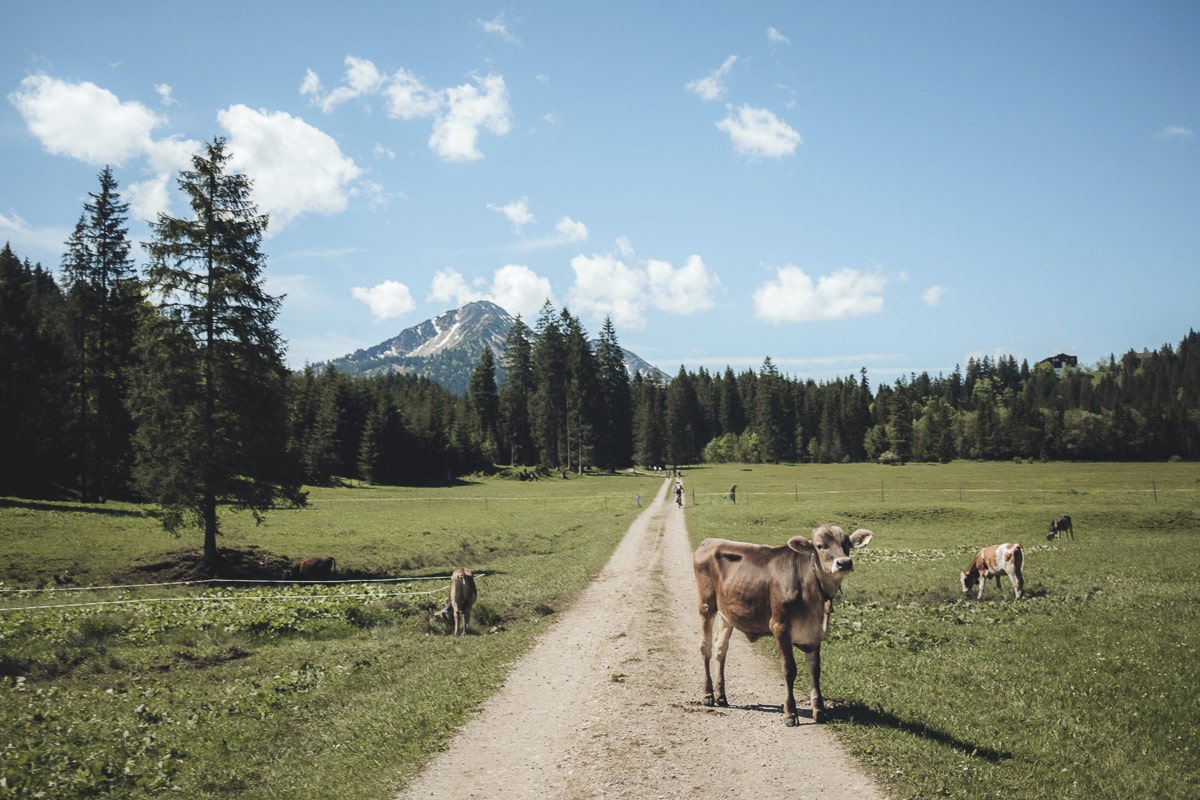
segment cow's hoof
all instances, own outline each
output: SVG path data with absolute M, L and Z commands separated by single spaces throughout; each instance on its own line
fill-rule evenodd
M 715 701 L 712 695 L 707 695 L 702 699 L 702 704 L 706 707 L 712 707 L 715 705 Z
M 726 698 L 723 696 L 718 698 L 717 703 L 718 706 L 726 708 L 730 706 Z
M 792 715 L 785 715 L 785 725 L 790 728 L 791 727 L 796 727 L 798 723 L 796 716 Z
M 818 724 L 826 722 L 826 715 L 824 709 L 814 709 L 812 715 L 813 722 Z

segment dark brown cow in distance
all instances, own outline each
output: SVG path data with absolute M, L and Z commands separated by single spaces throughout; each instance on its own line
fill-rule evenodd
M 300 580 L 317 581 L 326 581 L 330 579 L 336 564 L 335 559 L 331 556 L 323 556 L 304 559 L 296 564 L 293 570 L 293 577 Z
M 1051 522 L 1047 535 L 1047 539 L 1051 540 L 1057 537 L 1062 538 L 1064 533 L 1069 533 L 1071 539 L 1075 539 L 1074 535 L 1072 521 L 1070 515 L 1064 514 L 1055 517 Z
M 797 671 L 793 646 L 805 653 L 811 687 L 812 721 L 822 723 L 825 717 L 820 685 L 820 646 L 826 632 L 834 598 L 846 574 L 854 568 L 850 550 L 867 546 L 875 534 L 862 528 L 849 535 L 836 525 L 826 523 L 813 530 L 811 540 L 796 535 L 784 545 L 772 546 L 706 538 L 693 555 L 701 622 L 701 650 L 705 669 L 704 705 L 727 706 L 724 671 L 729 640 L 734 628 L 744 633 L 751 642 L 768 635 L 774 637 L 782 663 L 787 691 L 783 717 L 788 727 L 798 724 L 793 685 Z M 710 666 L 716 622 L 717 681 L 715 695 Z
M 989 578 L 995 577 L 997 589 L 1001 587 L 1000 575 L 1007 574 L 1013 587 L 1016 600 L 1023 596 L 1023 547 L 1018 543 L 1005 543 L 986 547 L 978 551 L 968 571 L 961 573 L 962 592 L 966 593 L 978 583 L 977 599 L 982 599 L 983 589 Z
M 455 569 L 451 576 L 449 605 L 443 609 L 442 613 L 447 622 L 453 619 L 454 628 L 453 635 L 465 635 L 468 634 L 471 610 L 477 598 L 477 591 L 472 569 Z M 461 634 L 459 624 L 462 619 Z

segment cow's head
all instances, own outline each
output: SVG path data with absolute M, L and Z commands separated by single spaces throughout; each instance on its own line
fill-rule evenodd
M 978 584 L 979 576 L 978 572 L 973 570 L 969 572 L 961 572 L 960 577 L 962 588 L 964 594 L 968 592 Z
M 838 526 L 826 523 L 813 530 L 811 540 L 797 535 L 788 541 L 788 546 L 798 552 L 810 552 L 815 554 L 821 571 L 830 574 L 844 573 L 853 570 L 853 561 L 850 555 L 850 550 L 867 546 L 875 535 L 867 529 L 859 529 L 849 536 Z

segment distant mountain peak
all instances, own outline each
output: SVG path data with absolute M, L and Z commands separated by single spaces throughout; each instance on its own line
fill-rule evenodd
M 490 301 L 481 300 L 471 302 L 401 331 L 397 335 L 378 344 L 332 360 L 328 364 L 350 375 L 381 375 L 396 372 L 423 375 L 443 385 L 452 392 L 463 394 L 485 348 L 491 349 L 496 357 L 497 377 L 502 379 L 505 344 L 516 319 L 502 307 Z M 666 380 L 666 375 L 628 350 L 623 350 L 630 375 L 638 373 Z

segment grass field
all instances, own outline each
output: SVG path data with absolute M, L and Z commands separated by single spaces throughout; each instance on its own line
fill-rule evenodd
M 1200 797 L 1200 660 L 1200 464 L 964 464 L 945 466 L 691 469 L 684 480 L 695 500 L 688 510 L 689 532 L 695 541 L 713 535 L 774 544 L 825 520 L 877 533 L 869 548 L 855 552 L 856 572 L 845 580 L 823 653 L 823 690 L 838 702 L 833 725 L 850 747 L 899 797 L 1188 798 Z M 1006 577 L 1000 590 L 990 583 L 981 602 L 963 598 L 958 576 L 982 545 L 1015 541 L 1025 546 L 1026 598 L 1016 602 Z M 1077 539 L 1046 542 L 1048 523 L 1057 512 L 1073 515 Z M 722 497 L 737 482 L 736 505 Z M 762 651 L 774 657 L 771 642 L 761 642 Z
M 425 577 L 410 583 L 376 581 L 327 587 L 178 585 L 80 592 L 78 587 L 168 579 L 200 539 L 171 539 L 144 508 L 126 505 L 88 506 L 0 498 L 0 790 L 0 797 L 157 796 L 275 798 L 385 798 L 439 748 L 552 618 L 599 570 L 638 511 L 633 497 L 653 498 L 661 479 L 620 476 L 521 483 L 491 479 L 445 489 L 353 488 L 313 490 L 311 509 L 273 513 L 257 528 L 247 515 L 228 515 L 220 545 L 271 565 L 309 555 L 334 554 L 342 575 L 363 579 Z M 898 797 L 1200 797 L 1200 705 L 1195 688 L 1200 678 L 1200 464 L 957 464 L 884 468 L 872 465 L 695 468 L 685 471 L 690 534 L 776 543 L 827 520 L 877 533 L 844 585 L 823 654 L 825 690 L 835 731 Z M 957 577 L 980 545 L 1016 540 L 1026 547 L 1026 598 L 1014 603 L 1009 585 L 987 587 L 983 601 L 963 600 Z M 502 632 L 456 642 L 429 621 L 446 596 L 442 576 L 459 564 L 485 573 L 473 626 Z M 1075 517 L 1076 541 L 1046 542 L 1048 519 L 1065 511 Z

